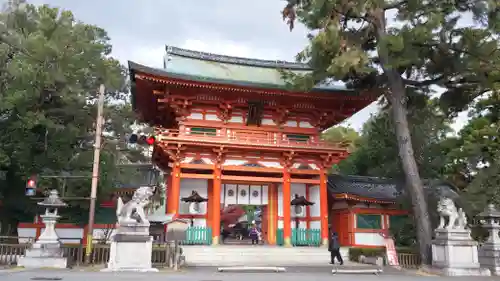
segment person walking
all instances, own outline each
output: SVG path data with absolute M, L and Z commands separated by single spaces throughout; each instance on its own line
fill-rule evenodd
M 330 264 L 335 264 L 335 259 L 336 257 L 340 264 L 341 265 L 343 265 L 343 260 L 340 253 L 340 244 L 338 240 L 338 234 L 335 232 L 333 232 L 329 240 L 329 245 L 328 249 L 330 252 L 331 256 L 331 260 Z
M 259 239 L 259 234 L 260 232 L 255 224 L 253 224 L 251 229 L 250 230 L 250 235 L 249 235 L 251 239 L 252 243 L 252 245 L 258 245 Z

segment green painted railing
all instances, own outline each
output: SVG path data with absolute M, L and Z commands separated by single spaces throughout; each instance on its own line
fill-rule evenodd
M 203 227 L 189 227 L 186 234 L 186 240 L 181 244 L 188 245 L 211 245 L 212 243 L 212 232 L 211 228 Z
M 321 234 L 320 229 L 312 229 L 292 228 L 291 242 L 293 246 L 321 246 Z M 283 229 L 277 229 L 277 236 L 276 243 L 281 246 L 284 245 L 284 240 Z

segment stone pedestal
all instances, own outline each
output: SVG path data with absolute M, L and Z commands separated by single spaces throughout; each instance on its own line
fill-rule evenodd
M 500 228 L 500 212 L 496 210 L 495 206 L 493 204 L 489 204 L 477 217 L 482 218 L 480 221 L 484 228 L 489 231 L 489 237 L 479 249 L 479 261 L 481 265 L 486 268 L 489 268 L 492 274 L 493 275 L 500 276 L 500 238 L 499 234 Z
M 59 239 L 55 230 L 55 224 L 59 216 L 52 214 L 41 215 L 42 220 L 45 225 L 45 229 L 36 242 L 31 248 L 27 249 L 25 255 L 18 260 L 18 265 L 27 268 L 67 268 L 67 259 L 63 255 L 63 251 Z
M 484 267 L 490 269 L 492 275 L 499 276 L 500 276 L 500 245 L 495 243 L 489 243 L 487 242 L 481 246 L 479 250 L 479 261 L 482 267 Z
M 110 258 L 106 269 L 101 271 L 122 271 L 145 272 L 157 272 L 158 270 L 152 267 L 152 245 L 153 237 L 149 235 L 149 223 L 147 224 L 130 224 L 118 226 L 117 231 L 111 242 L 110 253 Z
M 469 229 L 439 229 L 435 230 L 436 236 L 432 243 L 432 258 L 433 272 L 448 276 L 487 276 L 491 275 L 489 269 L 480 268 L 478 257 L 478 243 L 471 238 Z

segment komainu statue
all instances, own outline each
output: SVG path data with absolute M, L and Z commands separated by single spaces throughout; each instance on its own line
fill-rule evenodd
M 437 211 L 440 217 L 440 221 L 438 229 L 464 229 L 467 225 L 467 218 L 465 213 L 461 208 L 457 209 L 452 199 L 446 197 L 442 197 L 439 201 L 437 207 Z M 445 220 L 446 216 L 448 219 L 448 223 L 445 228 Z
M 149 225 L 149 222 L 146 217 L 144 209 L 150 202 L 149 198 L 153 196 L 155 191 L 155 187 L 145 186 L 147 187 L 141 187 L 136 190 L 131 200 L 124 205 L 122 198 L 118 198 L 117 203 L 117 208 L 116 212 L 118 224 L 138 224 Z

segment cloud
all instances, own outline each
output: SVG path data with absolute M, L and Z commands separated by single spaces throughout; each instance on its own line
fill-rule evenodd
M 234 0 L 185 0 L 179 1 L 139 0 L 72 0 L 31 0 L 30 3 L 39 5 L 44 4 L 72 11 L 78 20 L 104 28 L 109 34 L 113 48 L 113 55 L 124 64 L 129 60 L 155 67 L 162 67 L 165 44 L 196 50 L 228 55 L 253 58 L 284 60 L 292 61 L 297 53 L 303 49 L 308 43 L 306 38 L 307 30 L 299 23 L 291 33 L 283 21 L 280 13 L 285 4 L 285 1 L 269 0 L 238 1 Z M 355 115 L 346 122 L 356 129 L 360 129 L 362 125 L 377 109 L 377 105 L 371 105 Z M 8 0 L 0 0 L 1 5 Z

